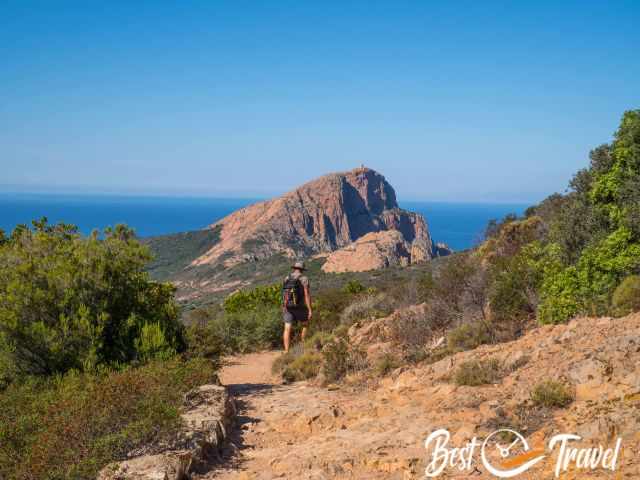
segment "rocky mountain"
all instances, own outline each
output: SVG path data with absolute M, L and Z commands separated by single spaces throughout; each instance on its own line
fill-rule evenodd
M 363 271 L 393 266 L 401 266 L 423 262 L 450 252 L 442 244 L 433 242 L 425 220 L 421 215 L 400 208 L 393 188 L 381 174 L 371 169 L 362 167 L 346 172 L 329 174 L 313 180 L 282 196 L 245 207 L 212 224 L 202 231 L 174 234 L 146 240 L 157 258 L 149 270 L 155 279 L 172 281 L 178 288 L 178 298 L 185 303 L 201 303 L 203 297 L 221 296 L 250 284 L 276 281 L 287 271 L 292 259 L 297 258 L 321 264 L 326 261 L 325 272 Z
M 426 223 L 421 215 L 400 209 L 397 203 L 395 191 L 382 175 L 369 168 L 360 168 L 346 172 L 329 174 L 307 183 L 283 196 L 246 207 L 211 225 L 210 229 L 220 229 L 220 240 L 215 246 L 192 262 L 194 266 L 213 263 L 222 260 L 227 267 L 245 261 L 258 260 L 280 252 L 290 257 L 300 257 L 337 250 L 372 232 L 397 231 L 408 248 L 403 257 L 417 261 L 429 260 L 433 255 L 433 245 Z

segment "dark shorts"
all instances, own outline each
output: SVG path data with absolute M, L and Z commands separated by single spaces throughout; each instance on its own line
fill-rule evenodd
M 292 309 L 290 310 L 285 310 L 283 314 L 283 319 L 284 323 L 292 324 L 299 322 L 305 323 L 308 319 L 308 309 Z

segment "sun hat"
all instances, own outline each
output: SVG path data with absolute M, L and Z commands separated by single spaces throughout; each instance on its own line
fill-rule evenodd
M 291 268 L 293 269 L 297 269 L 302 271 L 306 270 L 304 263 L 305 262 L 298 261 L 293 264 Z

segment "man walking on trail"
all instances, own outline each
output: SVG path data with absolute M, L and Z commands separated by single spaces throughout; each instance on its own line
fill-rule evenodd
M 306 334 L 308 323 L 312 316 L 311 300 L 309 280 L 303 273 L 305 270 L 304 262 L 297 262 L 291 267 L 292 271 L 285 279 L 283 283 L 283 315 L 284 327 L 283 340 L 285 353 L 289 351 L 292 327 L 295 322 L 299 322 L 302 326 L 301 338 L 303 342 Z

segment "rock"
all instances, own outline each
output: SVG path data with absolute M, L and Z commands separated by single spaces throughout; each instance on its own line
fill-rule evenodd
M 442 242 L 436 242 L 433 246 L 432 256 L 435 257 L 441 257 L 450 255 L 453 253 L 453 249 L 450 248 L 446 243 Z
M 193 266 L 212 264 L 222 259 L 226 266 L 249 260 L 258 260 L 280 252 L 290 256 L 310 255 L 337 250 L 348 245 L 369 233 L 391 230 L 399 232 L 408 249 L 407 255 L 428 260 L 433 256 L 433 246 L 426 223 L 421 215 L 400 209 L 397 203 L 394 189 L 383 176 L 371 169 L 362 167 L 348 172 L 329 174 L 307 183 L 293 191 L 274 199 L 254 204 L 237 211 L 210 226 L 220 231 L 220 240 L 215 246 L 192 262 Z
M 384 268 L 392 266 L 405 266 L 409 264 L 423 262 L 431 257 L 418 245 L 413 246 L 407 242 L 401 233 L 395 229 L 387 231 L 368 233 L 351 244 L 330 254 L 322 267 L 323 271 L 330 273 L 359 272 Z
M 125 461 L 110 464 L 99 473 L 98 480 L 181 480 L 189 478 L 189 474 L 211 464 L 219 458 L 219 452 L 226 440 L 236 412 L 234 404 L 225 387 L 218 385 L 203 385 L 187 393 L 184 400 L 185 411 L 182 415 L 183 427 L 171 442 L 152 454 L 141 455 Z M 152 446 L 149 450 L 156 450 Z
M 192 463 L 192 453 L 188 451 L 172 451 L 161 454 L 141 456 L 115 464 L 110 465 L 101 471 L 98 476 L 98 480 L 182 480 L 186 479 Z

